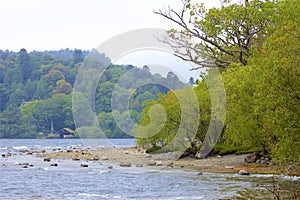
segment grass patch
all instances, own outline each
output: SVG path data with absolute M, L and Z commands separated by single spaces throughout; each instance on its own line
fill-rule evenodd
M 212 154 L 219 155 L 224 156 L 222 155 L 232 154 L 236 154 L 236 155 L 252 153 L 254 152 L 259 153 L 263 152 L 263 148 L 261 147 L 249 147 L 237 146 L 233 146 L 221 143 L 219 143 L 215 145 L 212 151 Z

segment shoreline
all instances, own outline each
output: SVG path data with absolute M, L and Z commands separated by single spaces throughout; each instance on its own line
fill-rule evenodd
M 240 170 L 245 170 L 251 174 L 268 174 L 281 175 L 281 174 L 293 176 L 300 176 L 299 165 L 293 166 L 283 166 L 249 163 L 245 163 L 244 158 L 250 154 L 236 155 L 232 154 L 230 155 L 211 157 L 200 159 L 189 158 L 177 159 L 171 153 L 161 154 L 148 154 L 142 149 L 134 147 L 127 147 L 123 148 L 105 148 L 93 150 L 89 149 L 76 149 L 64 151 L 61 150 L 53 152 L 36 153 L 37 157 L 52 159 L 65 159 L 77 161 L 85 161 L 104 162 L 113 165 L 118 165 L 122 167 L 129 167 L 133 166 L 140 167 L 153 167 L 157 169 L 179 169 L 187 171 L 192 171 L 201 173 L 205 172 L 218 173 L 231 173 L 238 174 Z

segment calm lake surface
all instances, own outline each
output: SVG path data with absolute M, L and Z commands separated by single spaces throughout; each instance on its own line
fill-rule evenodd
M 56 160 L 58 167 L 51 167 L 48 162 L 43 162 L 41 158 L 25 155 L 24 151 L 31 149 L 44 149 L 48 151 L 52 151 L 58 149 L 64 150 L 78 148 L 117 148 L 134 146 L 134 140 L 130 139 L 120 140 L 98 140 L 58 139 L 10 140 L 2 139 L 0 142 L 0 154 L 11 152 L 16 155 L 10 157 L 0 158 L 0 199 L 69 199 L 71 200 L 78 199 L 163 199 L 167 200 L 182 199 L 273 199 L 271 193 L 266 190 L 266 186 L 273 183 L 272 175 L 260 175 L 240 176 L 233 174 L 227 174 L 205 173 L 199 177 L 196 172 L 188 172 L 181 170 L 160 170 L 148 167 L 138 168 L 134 167 L 124 168 L 114 165 L 112 169 L 108 169 L 108 163 L 88 162 L 89 168 L 79 168 L 78 161 L 64 160 Z M 286 197 L 290 196 L 299 185 L 299 177 L 281 176 L 279 178 Z M 21 162 L 27 162 L 35 166 L 24 169 L 18 164 Z

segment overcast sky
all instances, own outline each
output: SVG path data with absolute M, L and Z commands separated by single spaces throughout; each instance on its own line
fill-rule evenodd
M 170 6 L 175 9 L 180 10 L 182 6 L 181 0 L 0 0 L 0 22 L 1 26 L 0 37 L 0 50 L 6 50 L 19 51 L 22 47 L 29 51 L 36 50 L 58 50 L 68 48 L 72 49 L 76 48 L 85 49 L 90 49 L 95 48 L 105 41 L 118 34 L 135 29 L 142 28 L 157 28 L 170 29 L 174 25 L 169 21 L 153 13 L 153 10 L 163 9 L 165 7 Z M 208 7 L 220 5 L 219 0 L 202 0 Z

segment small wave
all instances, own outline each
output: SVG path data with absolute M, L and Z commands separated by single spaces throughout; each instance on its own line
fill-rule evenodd
M 92 173 L 97 173 L 102 174 L 111 172 L 108 170 L 102 170 L 98 169 L 94 169 L 93 168 Z
M 180 200 L 184 200 L 193 199 L 191 200 L 199 199 L 203 199 L 203 197 L 199 196 L 194 196 L 190 197 L 176 197 L 171 199 Z
M 29 150 L 29 147 L 25 146 L 15 146 L 11 148 L 18 151 Z
M 275 176 L 276 177 L 282 178 L 283 180 L 298 181 L 300 180 L 300 176 L 296 176 L 282 175 L 265 174 L 253 174 L 252 176 L 259 178 L 270 178 Z
M 119 199 L 122 197 L 118 196 L 114 196 L 107 194 L 99 194 L 91 193 L 93 194 L 85 193 L 81 193 L 79 194 L 78 195 L 78 196 L 85 197 L 98 197 L 108 199 L 117 199 L 115 198 Z
M 31 144 L 30 149 L 40 149 L 41 147 L 41 145 L 32 145 Z
M 286 180 L 299 181 L 300 180 L 300 176 L 289 176 L 287 175 L 282 177 L 284 178 L 282 179 Z
M 48 171 L 49 170 L 48 167 L 38 167 L 37 170 Z

